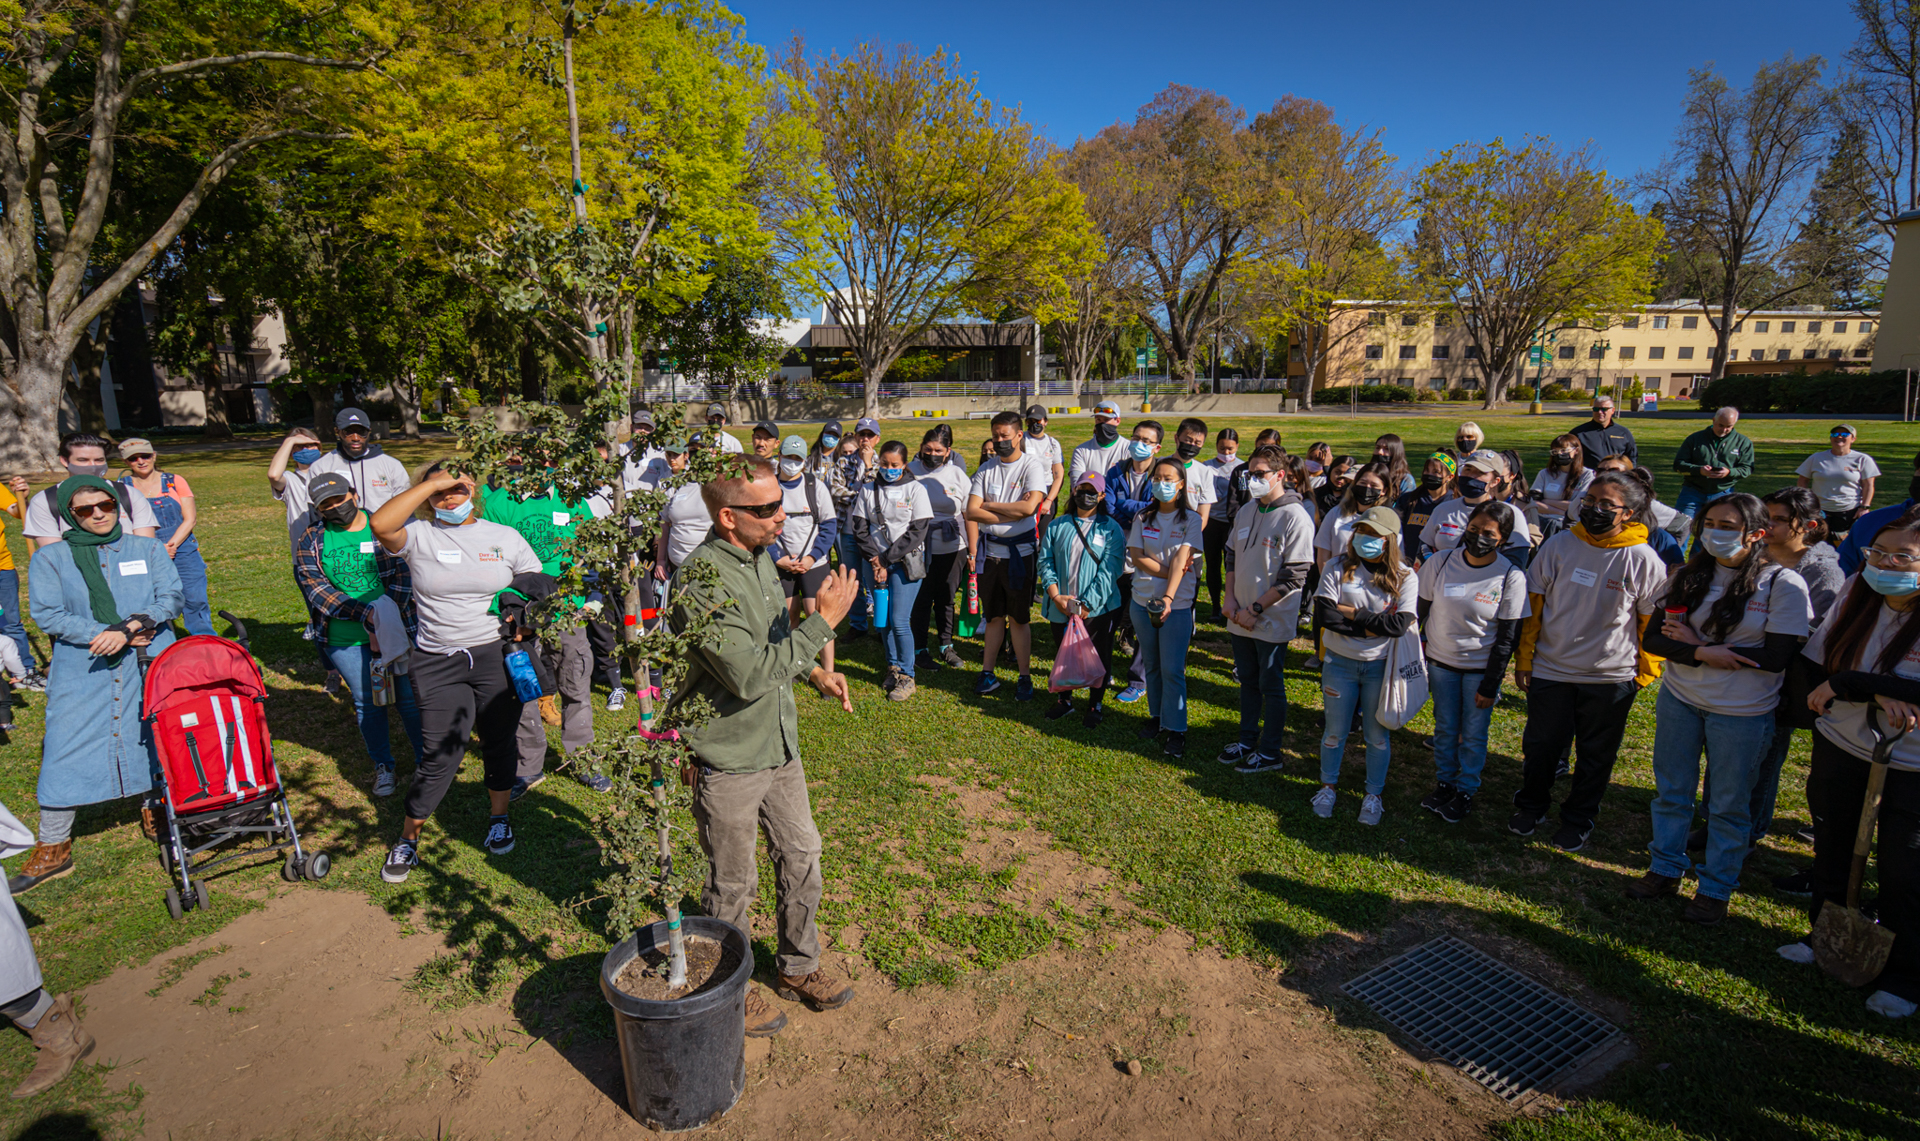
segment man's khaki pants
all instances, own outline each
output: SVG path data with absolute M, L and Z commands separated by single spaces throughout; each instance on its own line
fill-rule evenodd
M 776 877 L 777 969 L 781 975 L 799 978 L 818 968 L 819 947 L 816 919 L 823 890 L 820 837 L 813 821 L 802 762 L 794 760 L 778 767 L 747 774 L 724 773 L 701 767 L 696 785 L 693 806 L 700 842 L 710 864 L 701 905 L 709 915 L 734 925 L 751 938 L 748 912 L 757 895 L 756 833 L 764 828 Z
M 562 746 L 567 755 L 593 742 L 594 734 L 591 689 L 592 651 L 584 628 L 561 634 L 558 652 L 540 646 L 544 659 L 557 682 L 562 708 Z M 518 768 L 516 776 L 529 781 L 543 770 L 548 746 L 546 727 L 540 715 L 538 702 L 528 702 L 522 709 L 517 731 Z

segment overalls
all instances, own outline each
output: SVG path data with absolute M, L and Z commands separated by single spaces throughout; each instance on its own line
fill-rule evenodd
M 184 592 L 183 618 L 189 634 L 215 635 L 208 595 L 208 578 L 206 565 L 198 547 L 197 535 L 190 534 L 175 552 L 173 562 Z M 148 498 L 157 522 L 155 539 L 167 543 L 184 522 L 184 515 L 178 500 L 173 497 L 174 475 L 162 471 L 162 490 L 160 495 Z M 138 493 L 130 476 L 120 481 Z

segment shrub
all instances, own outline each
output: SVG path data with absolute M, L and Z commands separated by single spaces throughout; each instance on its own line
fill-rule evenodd
M 1730 406 L 1744 413 L 1776 412 L 1820 414 L 1879 413 L 1899 412 L 1907 384 L 1907 374 L 1903 369 L 1874 373 L 1851 373 L 1843 372 L 1729 375 L 1712 382 L 1699 392 L 1699 405 L 1704 411 Z
M 1479 399 L 1479 395 L 1476 391 L 1462 388 L 1457 388 L 1449 391 L 1445 398 L 1451 402 L 1466 402 Z
M 1443 401 L 1443 395 L 1439 391 L 1431 390 L 1421 390 L 1415 394 L 1415 403 L 1438 403 Z
M 1541 390 L 1541 401 L 1563 401 L 1575 398 L 1574 390 L 1569 386 L 1554 383 L 1545 385 Z

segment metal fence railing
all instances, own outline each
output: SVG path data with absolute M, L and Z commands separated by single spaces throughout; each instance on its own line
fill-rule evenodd
M 1289 391 L 1290 383 L 1286 378 L 1238 378 L 1174 380 L 1166 376 L 1109 380 L 1090 379 L 1080 386 L 1069 380 L 1043 379 L 1036 383 L 1018 380 L 880 382 L 880 399 L 1039 398 L 1064 398 L 1089 406 L 1108 396 L 1141 395 L 1148 391 L 1164 394 L 1193 392 L 1199 394 L 1275 393 Z M 679 378 L 650 379 L 643 387 L 646 400 L 862 399 L 866 393 L 861 382 L 752 382 L 732 385 Z

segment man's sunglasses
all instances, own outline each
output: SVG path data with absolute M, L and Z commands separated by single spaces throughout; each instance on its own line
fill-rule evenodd
M 732 510 L 745 512 L 759 519 L 769 519 L 780 510 L 783 504 L 783 499 L 777 499 L 770 502 L 756 505 L 742 504 L 731 505 Z
M 100 515 L 109 515 L 117 513 L 118 505 L 110 501 L 87 504 L 74 504 L 69 507 L 70 512 L 77 518 L 90 518 Z

